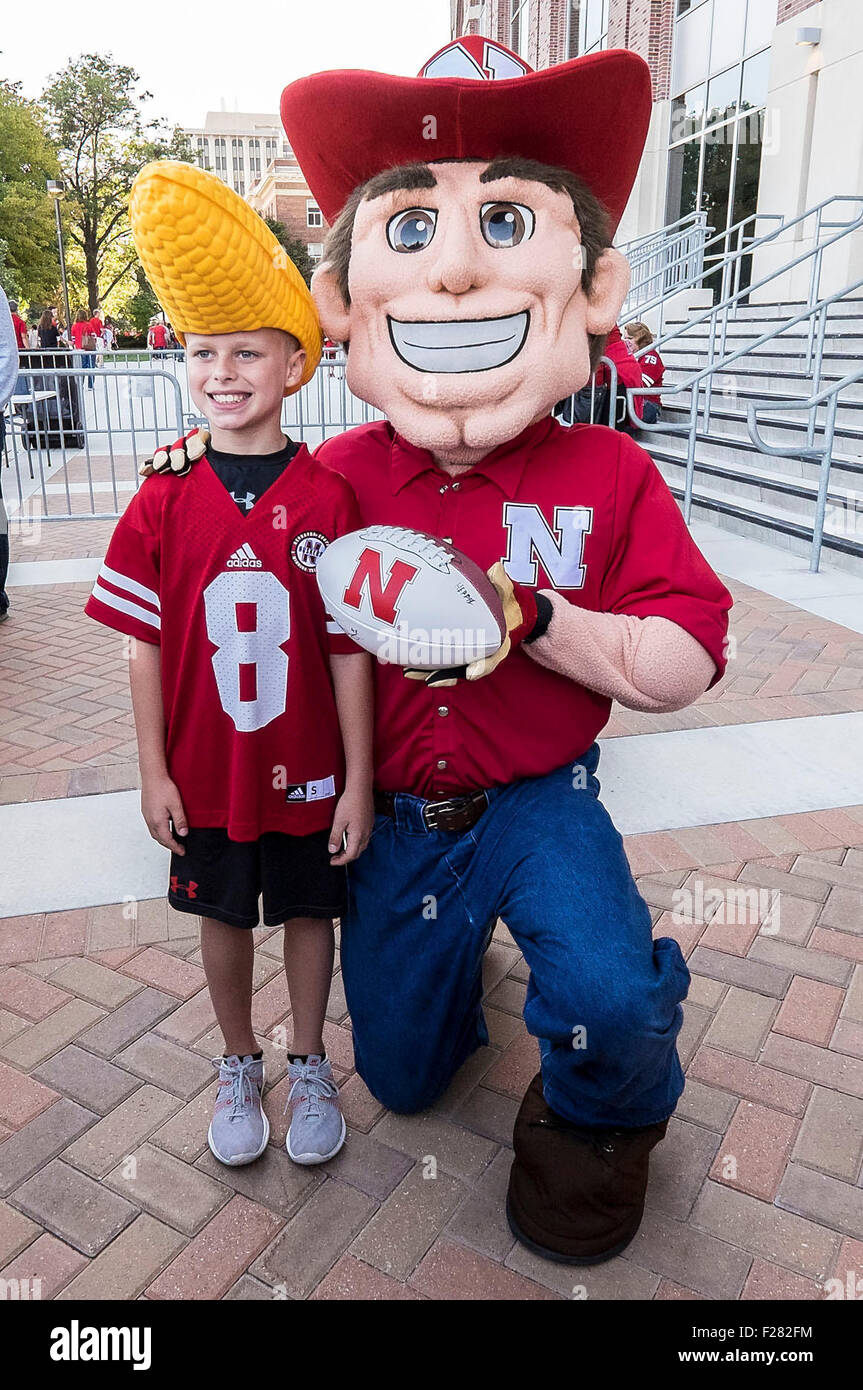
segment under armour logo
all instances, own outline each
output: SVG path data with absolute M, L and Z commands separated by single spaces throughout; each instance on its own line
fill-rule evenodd
M 178 876 L 175 875 L 170 877 L 170 883 L 172 892 L 177 895 L 184 893 L 188 899 L 195 899 L 197 896 L 196 890 L 199 885 L 196 881 L 190 881 L 186 883 L 179 880 Z
M 254 505 L 256 498 L 254 494 L 248 492 L 242 496 L 238 496 L 231 491 L 230 495 L 237 505 L 244 507 L 248 513 Z

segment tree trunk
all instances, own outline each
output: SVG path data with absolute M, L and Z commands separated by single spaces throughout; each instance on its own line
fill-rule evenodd
M 84 251 L 88 304 L 88 311 L 91 316 L 95 314 L 99 303 L 99 269 L 96 242 L 96 231 L 84 228 Z

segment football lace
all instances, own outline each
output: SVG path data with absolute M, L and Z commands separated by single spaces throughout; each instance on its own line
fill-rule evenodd
M 424 560 L 432 567 L 441 572 L 449 571 L 452 561 L 452 555 L 431 537 L 425 536 L 410 529 L 384 525 L 377 525 L 362 529 L 361 535 L 365 539 L 386 542 Z

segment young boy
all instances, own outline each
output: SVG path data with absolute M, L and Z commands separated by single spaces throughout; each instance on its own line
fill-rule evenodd
M 281 400 L 311 377 L 320 357 L 320 332 L 311 298 L 300 276 L 251 209 L 212 175 L 165 160 L 146 167 L 135 182 L 130 209 L 134 238 L 148 275 L 186 348 L 191 396 L 211 426 L 154 455 L 147 479 L 119 522 L 85 611 L 133 639 L 130 678 L 141 773 L 142 811 L 152 837 L 171 851 L 169 901 L 176 910 L 201 915 L 201 951 L 209 989 L 225 1045 L 208 1145 L 221 1163 L 246 1164 L 264 1153 L 270 1130 L 261 1102 L 265 1070 L 251 1020 L 252 978 L 259 895 L 266 926 L 285 924 L 284 957 L 292 1009 L 289 1157 L 300 1164 L 322 1163 L 340 1150 L 346 1130 L 321 1033 L 333 966 L 333 918 L 345 912 L 346 864 L 365 848 L 371 827 L 371 662 L 328 620 L 315 582 L 315 561 L 328 542 L 360 524 L 349 484 L 281 433 Z M 178 219 L 212 227 L 204 258 L 181 252 L 188 240 L 172 234 Z M 242 302 L 224 307 L 235 279 L 243 282 Z

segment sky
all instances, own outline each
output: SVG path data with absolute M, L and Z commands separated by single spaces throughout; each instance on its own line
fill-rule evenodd
M 189 128 L 202 125 L 206 111 L 224 109 L 278 113 L 281 88 L 298 76 L 329 68 L 363 68 L 414 76 L 423 62 L 449 39 L 449 0 L 247 0 L 146 0 L 128 5 L 114 0 L 90 0 L 72 5 L 66 0 L 43 0 L 33 6 L 8 2 L 0 31 L 0 78 L 22 82 L 24 96 L 37 98 L 49 77 L 81 53 L 98 52 L 135 68 L 141 75 L 140 88 L 154 93 L 146 113 Z

